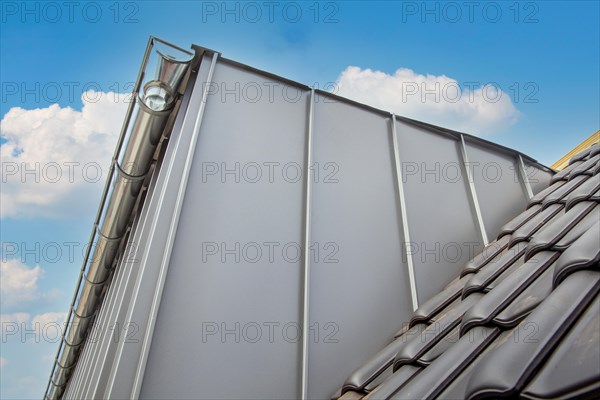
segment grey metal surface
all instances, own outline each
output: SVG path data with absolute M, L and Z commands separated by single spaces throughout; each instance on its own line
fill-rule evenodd
M 483 219 L 475 186 L 473 178 L 473 170 L 472 165 L 469 160 L 465 142 L 464 135 L 461 135 L 459 149 L 460 149 L 461 161 L 463 165 L 463 178 L 467 181 L 472 205 L 476 218 L 483 245 L 486 246 L 489 244 L 489 240 Z
M 156 208 L 152 203 L 152 189 L 150 199 L 135 222 L 133 232 L 130 236 L 123 256 L 119 263 L 109 288 L 107 296 L 98 313 L 93 333 L 93 340 L 88 340 L 83 353 L 83 364 L 78 366 L 65 394 L 65 398 L 87 398 L 104 397 L 107 377 L 113 371 L 112 366 L 115 348 L 124 341 L 137 341 L 136 324 L 131 318 L 126 322 L 124 317 L 132 301 L 130 277 L 137 274 L 140 264 L 139 254 L 148 237 L 148 229 L 145 229 L 147 219 L 155 214 Z M 185 106 L 189 99 L 185 96 L 180 109 L 184 114 Z M 175 122 L 175 131 L 180 130 L 180 123 Z M 154 188 L 155 174 L 150 185 Z M 191 85 L 186 92 L 191 91 Z M 181 136 L 175 133 L 175 138 Z M 178 118 L 182 119 L 183 115 Z
M 193 57 L 193 53 L 188 53 L 190 57 L 188 60 L 180 60 L 158 50 L 156 51 L 159 56 L 159 62 L 156 70 L 155 79 L 165 82 L 169 87 L 177 88 L 186 71 L 186 65 Z
M 524 162 L 525 168 L 526 173 L 534 196 L 543 190 L 549 187 L 553 174 L 549 169 L 543 169 L 528 162 Z
M 310 246 L 306 246 L 306 243 L 310 243 L 311 237 L 311 198 L 314 175 L 313 169 L 309 168 L 305 170 L 304 178 L 305 188 L 304 226 L 303 267 L 303 276 L 302 285 L 303 289 L 302 298 L 302 355 L 301 378 L 301 398 L 306 400 L 308 387 L 308 356 L 310 336 L 310 289 L 311 251 Z M 310 93 L 307 129 L 305 165 L 312 165 L 312 149 L 313 121 L 315 98 L 315 92 L 313 88 Z
M 402 168 L 402 162 L 400 158 L 399 151 L 396 116 L 392 115 L 391 121 L 392 129 L 392 142 L 394 153 L 395 169 L 395 173 L 397 181 L 398 196 L 401 218 L 403 240 L 402 245 L 408 270 L 412 305 L 414 312 L 419 306 L 418 296 L 415 276 L 412 249 L 410 245 L 410 233 L 407 214 Z
M 394 337 L 399 328 L 410 319 L 414 307 L 442 290 L 481 249 L 487 236 L 525 208 L 526 200 L 519 179 L 502 179 L 492 184 L 477 177 L 481 170 L 474 169 L 471 188 L 463 164 L 497 162 L 504 173 L 522 155 L 467 135 L 461 150 L 462 134 L 393 116 L 389 113 L 349 101 L 308 87 L 219 57 L 210 81 L 211 52 L 203 57 L 196 79 L 189 82 L 183 107 L 161 164 L 129 241 L 135 244 L 134 264 L 120 265 L 98 317 L 101 325 L 92 331 L 99 336 L 97 343 L 86 343 L 82 360 L 66 393 L 68 398 L 278 398 L 329 398 L 351 373 Z M 524 169 L 542 173 L 543 182 L 549 181 L 550 173 L 523 155 Z M 196 121 L 201 120 L 198 142 L 194 146 Z M 528 179 L 534 194 L 544 186 Z M 117 323 L 120 340 L 114 341 L 113 325 Z M 478 232 L 484 224 L 486 236 Z
M 203 90 L 201 104 L 194 122 L 191 139 L 187 153 L 180 183 L 178 189 L 174 210 L 165 244 L 165 250 L 161 261 L 159 277 L 153 299 L 149 317 L 149 321 L 144 333 L 143 342 L 140 359 L 138 365 L 132 391 L 132 398 L 138 398 L 141 389 L 141 385 L 153 336 L 156 319 L 161 300 L 173 246 L 178 225 L 184 196 L 186 191 L 191 167 L 193 160 L 193 156 L 196 146 L 208 95 L 208 90 Z M 215 52 L 212 56 L 208 73 L 208 84 L 212 83 L 212 79 L 218 56 Z
M 519 172 L 519 176 L 524 189 L 527 196 L 527 200 L 530 200 L 534 195 L 524 162 L 522 157 L 520 154 L 517 156 L 517 160 Z
M 506 155 L 498 152 L 494 152 L 475 143 L 467 142 L 467 150 L 473 167 L 475 187 L 479 197 L 485 226 L 489 238 L 496 238 L 502 226 L 526 208 L 528 198 L 520 182 L 519 171 L 515 156 Z
M 255 183 L 255 163 L 264 168 L 264 163 L 277 162 L 282 166 L 291 162 L 303 167 L 308 99 L 307 92 L 296 102 L 289 102 L 278 96 L 272 103 L 267 96 L 253 103 L 230 96 L 230 101 L 221 101 L 221 93 L 209 95 L 178 228 L 141 392 L 141 398 L 297 398 L 299 389 L 300 341 L 285 339 L 281 328 L 287 324 L 294 324 L 286 334 L 295 339 L 294 327 L 300 327 L 301 262 L 292 251 L 302 242 L 303 189 L 302 180 L 296 181 L 291 168 L 287 177 L 282 176 L 280 166 L 271 183 L 267 174 Z M 260 81 L 261 77 L 219 62 L 212 81 L 221 89 L 224 82 L 231 88 L 239 81 L 240 87 Z M 216 164 L 222 171 L 235 169 L 237 163 L 239 174 L 206 175 Z M 268 323 L 275 323 L 273 343 L 269 341 Z M 271 262 L 265 243 L 274 243 L 274 255 Z M 288 260 L 281 249 L 291 243 Z M 219 333 L 209 335 L 209 329 L 219 328 Z M 255 261 L 257 247 L 261 249 L 262 255 Z M 181 346 L 182 342 L 192 342 L 194 346 Z M 226 328 L 234 332 L 220 336 Z M 257 325 L 263 335 L 257 339 Z M 194 318 L 183 318 L 182 311 Z M 220 249 L 214 254 L 214 245 Z
M 403 175 L 408 217 L 419 302 L 424 302 L 437 293 L 459 273 L 461 267 L 483 248 L 475 216 L 470 205 L 471 200 L 468 191 L 468 183 L 462 173 L 462 162 L 459 156 L 459 142 L 451 137 L 447 137 L 398 121 L 397 127 L 400 156 L 403 162 Z
M 147 202 L 133 228 L 133 233 L 129 239 L 128 257 L 118 267 L 105 302 L 100 312 L 101 322 L 98 323 L 102 330 L 95 336 L 97 340 L 84 350 L 88 353 L 93 353 L 95 357 L 85 367 L 90 373 L 78 375 L 83 379 L 78 379 L 77 387 L 67 391 L 66 398 L 88 398 L 103 397 L 111 370 L 118 344 L 122 341 L 132 342 L 139 341 L 141 333 L 136 328 L 135 322 L 124 320 L 129 308 L 123 306 L 123 302 L 131 301 L 134 282 L 141 268 L 141 255 L 145 244 L 148 240 L 151 222 L 157 211 L 157 205 L 160 192 L 154 190 L 157 184 L 159 174 L 153 174 L 153 179 L 149 185 Z M 170 139 L 176 143 L 181 139 L 180 130 L 190 101 L 193 85 L 188 85 L 183 97 L 179 115 L 174 124 L 174 136 Z M 171 154 L 176 146 L 168 146 L 166 153 Z M 164 174 L 169 169 L 165 168 L 160 178 L 165 179 Z M 196 75 L 192 72 L 192 83 Z
M 104 398 L 130 398 L 142 351 L 141 335 L 146 332 L 153 296 L 156 290 L 165 243 L 175 207 L 175 203 L 185 161 L 185 155 L 189 147 L 196 115 L 200 108 L 210 68 L 210 56 L 203 56 L 188 106 L 179 131 L 174 131 L 160 170 L 156 185 L 147 205 L 150 210 L 149 218 L 141 233 L 134 257 L 139 260 L 137 275 L 124 295 L 126 311 L 123 321 L 123 328 L 127 327 L 133 334 L 129 336 L 123 334 L 132 340 L 120 340 L 116 347 L 114 357 L 109 364 L 106 384 L 96 396 Z
M 309 398 L 327 398 L 344 382 L 345 378 L 390 339 L 412 312 L 411 295 L 407 268 L 401 245 L 403 240 L 390 125 L 391 114 L 382 115 L 324 96 L 318 96 L 315 109 L 313 161 L 320 167 L 321 179 L 313 186 L 312 209 L 312 242 L 321 249 L 321 257 L 311 265 L 311 324 L 320 334 L 318 340 L 311 339 L 309 355 Z

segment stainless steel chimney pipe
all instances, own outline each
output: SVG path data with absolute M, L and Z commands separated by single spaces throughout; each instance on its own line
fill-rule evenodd
M 181 80 L 185 73 L 187 66 L 190 60 L 179 60 L 169 55 L 167 55 L 158 50 L 156 52 L 159 57 L 159 62 L 157 66 L 156 75 L 155 79 L 164 83 L 170 87 L 174 88 L 178 87 Z

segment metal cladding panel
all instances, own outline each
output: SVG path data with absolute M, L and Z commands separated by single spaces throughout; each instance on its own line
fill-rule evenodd
M 165 168 L 153 174 L 147 196 L 140 214 L 136 219 L 129 237 L 125 255 L 121 259 L 112 278 L 111 284 L 94 323 L 94 330 L 85 346 L 80 361 L 76 366 L 73 376 L 65 392 L 64 398 L 69 399 L 94 398 L 109 398 L 108 378 L 118 370 L 117 376 L 126 382 L 118 381 L 113 385 L 123 390 L 116 397 L 129 397 L 131 390 L 131 381 L 125 378 L 134 374 L 138 360 L 130 354 L 123 359 L 131 364 L 124 367 L 120 363 L 123 344 L 138 348 L 143 338 L 145 321 L 129 314 L 130 309 L 135 307 L 139 298 L 134 292 L 134 283 L 153 266 L 142 258 L 145 251 L 152 242 L 152 238 L 157 232 L 151 228 L 152 220 L 160 213 L 159 204 L 169 204 L 169 196 L 159 199 L 160 189 L 168 178 L 168 169 L 165 164 Z M 170 140 L 176 143 L 183 135 L 183 140 L 189 139 L 189 135 L 182 134 L 181 128 L 190 100 L 192 109 L 198 109 L 200 93 L 195 94 L 196 99 L 191 99 L 194 86 L 192 80 L 182 100 L 182 105 L 174 127 L 175 132 Z M 165 159 L 170 160 L 176 146 L 167 146 Z M 202 76 L 206 74 L 210 59 L 200 68 Z M 169 180 L 171 184 L 178 184 L 171 176 Z M 152 284 L 156 285 L 156 279 L 152 277 Z M 147 316 L 148 312 L 144 310 L 142 314 Z M 146 294 L 153 294 L 146 289 Z M 196 88 L 198 93 L 202 88 Z
M 131 320 L 126 320 L 127 308 L 121 306 L 124 302 L 128 302 L 132 299 L 133 284 L 139 274 L 141 257 L 144 247 L 147 245 L 151 218 L 157 211 L 157 201 L 150 198 L 154 195 L 158 196 L 154 190 L 158 174 L 155 174 L 149 188 L 150 194 L 146 205 L 132 230 L 133 234 L 128 241 L 127 253 L 120 262 L 99 313 L 100 320 L 95 323 L 96 332 L 91 336 L 94 340 L 86 345 L 85 353 L 91 353 L 86 362 L 80 367 L 87 372 L 74 377 L 77 383 L 72 392 L 67 391 L 65 397 L 74 399 L 103 397 L 110 371 L 109 367 L 114 361 L 118 345 L 121 341 L 134 342 L 140 342 L 143 333 L 139 328 L 139 324 Z
M 410 241 L 408 248 L 414 264 L 415 276 L 419 305 L 442 290 L 445 285 L 458 275 L 463 265 L 474 256 L 474 252 L 483 248 L 468 188 L 468 184 L 459 150 L 459 142 L 451 137 L 447 137 L 398 121 L 397 128 L 399 151 L 401 163 Z
M 126 320 L 127 307 L 121 305 L 131 302 L 134 288 L 134 284 L 141 269 L 141 257 L 149 241 L 152 217 L 157 214 L 159 195 L 155 189 L 158 181 L 159 173 L 154 173 L 150 182 L 145 204 L 135 221 L 126 248 L 126 253 L 121 259 L 113 277 L 108 291 L 97 316 L 91 336 L 92 340 L 87 343 L 82 356 L 82 363 L 77 365 L 75 373 L 65 394 L 65 398 L 70 399 L 91 398 L 104 397 L 111 369 L 110 367 L 114 361 L 119 343 L 124 341 L 131 342 L 140 342 L 143 335 L 139 328 L 139 324 L 131 319 Z M 193 85 L 189 85 L 183 98 L 181 112 L 175 123 L 174 130 L 178 131 L 181 127 L 185 113 L 190 101 Z M 174 150 L 172 145 L 166 152 L 169 156 Z M 164 170 L 160 180 L 165 180 Z M 180 138 L 172 137 L 175 141 Z
M 525 170 L 534 195 L 547 188 L 550 184 L 551 179 L 553 175 L 549 170 L 544 170 L 530 164 L 525 163 Z
M 99 385 L 96 397 L 119 399 L 136 397 L 133 392 L 138 389 L 135 384 L 137 375 L 143 373 L 142 363 L 147 336 L 154 331 L 148 326 L 154 297 L 158 293 L 157 288 L 160 277 L 161 263 L 164 254 L 170 224 L 174 218 L 174 211 L 188 147 L 193 134 L 194 118 L 201 106 L 203 90 L 210 70 L 211 58 L 205 55 L 199 67 L 197 80 L 193 84 L 194 88 L 186 112 L 177 117 L 182 117 L 182 125 L 171 135 L 164 159 L 157 178 L 156 184 L 144 205 L 144 213 L 147 209 L 148 218 L 136 228 L 133 238 L 136 252 L 132 256 L 139 264 L 139 268 L 135 268 L 122 295 L 121 312 L 116 316 L 121 332 L 121 339 L 116 344 L 114 359 L 107 357 L 105 365 L 108 370 L 107 383 Z M 122 331 L 125 327 L 130 328 L 127 332 Z M 121 314 L 122 309 L 126 310 L 125 315 Z
M 522 184 L 517 162 L 519 161 L 515 156 L 502 153 L 477 144 L 468 142 L 466 147 L 473 173 L 473 178 L 481 206 L 482 215 L 489 240 L 495 239 L 503 225 L 525 209 L 527 202 L 527 196 Z
M 308 398 L 317 399 L 330 398 L 351 372 L 392 339 L 393 335 L 412 312 L 407 267 L 402 255 L 402 235 L 390 118 L 328 97 L 316 96 L 314 107 L 313 146 L 313 170 L 318 171 L 313 180 L 311 203 L 311 245 L 320 252 L 312 252 L 310 288 L 310 334 L 308 358 Z
M 257 99 L 255 88 L 267 89 L 268 78 L 223 62 L 218 62 L 213 77 L 214 86 L 208 98 L 181 213 L 141 391 L 140 398 L 171 398 L 242 399 L 253 398 L 292 399 L 298 397 L 301 340 L 298 336 L 301 318 L 300 307 L 304 194 L 303 177 L 307 126 L 308 92 L 278 82 L 271 98 L 267 92 Z

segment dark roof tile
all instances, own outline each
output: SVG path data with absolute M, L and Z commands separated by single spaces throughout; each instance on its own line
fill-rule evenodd
M 596 207 L 587 214 L 576 226 L 569 230 L 566 235 L 557 242 L 552 248 L 553 250 L 562 251 L 566 249 L 576 240 L 595 224 L 596 222 L 600 220 L 600 205 L 596 205 Z
M 477 291 L 481 291 L 504 271 L 515 264 L 516 266 L 524 263 L 523 255 L 527 246 L 526 242 L 520 242 L 506 251 L 502 256 L 495 259 L 489 263 L 476 274 L 466 283 L 462 293 L 463 298 Z
M 525 260 L 527 260 L 539 251 L 550 248 L 566 235 L 569 231 L 578 225 L 582 219 L 596 207 L 596 202 L 580 202 L 566 213 L 562 213 L 559 217 L 554 219 L 546 224 L 536 233 L 531 238 L 525 253 Z
M 340 396 L 336 395 L 333 397 L 339 400 L 358 400 L 363 398 L 363 394 L 352 391 L 348 391 L 343 395 Z
M 502 238 L 503 236 L 511 234 L 534 216 L 542 210 L 542 206 L 538 204 L 535 204 L 523 212 L 518 215 L 506 224 L 502 226 L 498 235 L 498 239 Z
M 589 157 L 593 157 L 596 155 L 600 154 L 600 144 L 598 143 L 593 143 L 589 148 L 589 153 L 586 157 L 591 158 Z
M 600 291 L 600 178 L 597 171 L 600 167 L 600 145 L 575 156 L 571 165 L 553 179 L 554 183 L 531 199 L 528 209 L 503 226 L 497 239 L 465 265 L 461 273 L 440 292 L 418 308 L 409 322 L 396 335 L 396 340 L 377 354 L 347 380 L 341 397 L 370 399 L 441 398 L 470 398 L 510 396 L 534 399 L 600 395 L 600 334 L 598 330 L 600 308 L 597 296 Z M 588 307 L 595 297 L 594 307 Z
M 470 278 L 471 275 L 465 275 L 459 279 L 455 280 L 442 291 L 418 307 L 412 317 L 410 323 L 411 326 L 421 321 L 426 321 L 432 318 L 436 314 L 454 301 L 459 298 L 465 284 Z
M 382 399 L 387 399 L 409 382 L 410 380 L 421 372 L 422 368 L 410 365 L 404 365 L 399 369 L 386 381 L 382 384 L 369 395 L 369 400 Z
M 514 262 L 500 273 L 494 277 L 490 280 L 488 279 L 484 288 L 482 289 L 484 293 L 488 293 L 501 283 L 508 277 L 524 265 L 525 258 L 516 260 L 520 262 Z
M 519 336 L 519 340 L 508 340 L 487 355 L 485 359 L 481 361 L 477 369 L 471 377 L 465 394 L 467 399 L 475 399 L 493 396 L 509 396 L 518 394 L 556 344 L 590 302 L 590 295 L 594 297 L 600 287 L 600 273 L 589 271 L 581 271 L 571 275 L 548 296 L 549 297 L 516 328 L 522 328 L 524 334 L 528 328 L 534 335 L 530 337 Z
M 456 377 L 460 375 L 465 368 L 500 334 L 498 329 L 483 327 L 477 327 L 472 330 L 472 335 L 465 335 L 459 340 L 449 349 L 418 375 L 418 379 L 414 379 L 409 382 L 391 397 L 391 399 L 427 399 L 434 398 L 442 392 L 452 381 Z
M 368 393 L 372 391 L 392 376 L 393 372 L 393 365 L 390 365 L 380 373 L 371 381 L 368 384 L 367 383 L 363 389 L 364 392 Z
M 560 180 L 567 180 L 569 175 L 571 171 L 575 169 L 585 161 L 580 160 L 572 163 L 561 171 L 557 173 L 552 177 L 550 182 L 552 183 L 556 182 Z
M 528 207 L 532 207 L 537 204 L 541 204 L 544 199 L 550 194 L 557 190 L 568 182 L 565 180 L 559 180 L 536 194 L 529 201 Z
M 493 320 L 496 315 L 509 304 L 526 288 L 542 274 L 558 257 L 559 253 L 546 251 L 537 254 L 511 274 L 465 313 L 462 319 L 461 326 L 461 335 L 474 326 L 486 324 Z
M 600 175 L 596 175 L 591 177 L 566 196 L 564 200 L 566 205 L 566 209 L 569 209 L 579 202 L 589 200 L 594 194 L 600 190 Z
M 524 241 L 528 241 L 535 232 L 536 232 L 549 221 L 556 217 L 563 210 L 563 206 L 559 204 L 552 204 L 547 208 L 538 213 L 514 232 L 509 243 L 509 246 L 513 246 L 517 243 Z
M 598 264 L 600 261 L 600 221 L 598 221 L 571 245 L 561 256 L 557 261 L 554 272 L 553 283 L 554 287 L 559 286 L 560 282 L 566 278 L 570 274 L 581 269 L 594 268 L 598 269 Z
M 477 367 L 479 363 L 487 354 L 506 341 L 514 338 L 514 332 L 509 330 L 502 333 L 481 352 L 478 357 L 475 358 L 446 388 L 438 397 L 442 399 L 463 399 L 469 379 Z
M 507 247 L 510 240 L 510 236 L 504 236 L 488 244 L 481 253 L 476 256 L 471 260 L 467 263 L 461 272 L 461 277 L 475 272 L 485 265 L 504 251 Z
M 394 371 L 404 365 L 414 362 L 428 351 L 447 335 L 454 327 L 458 326 L 464 313 L 474 304 L 480 299 L 481 295 L 475 294 L 461 301 L 454 303 L 445 310 L 439 318 L 425 329 L 419 336 L 413 338 L 400 347 L 394 360 Z
M 598 175 L 596 174 L 600 173 L 600 161 L 598 161 L 595 166 L 594 166 L 589 169 L 587 174 L 590 175 Z
M 427 366 L 442 354 L 460 339 L 460 325 L 457 325 L 451 330 L 429 350 L 427 351 L 421 356 L 415 362 L 423 366 Z
M 546 196 L 542 203 L 543 207 L 545 208 L 549 206 L 560 202 L 564 202 L 564 198 L 574 190 L 580 185 L 586 181 L 588 177 L 587 175 L 580 175 L 572 179 L 555 191 Z
M 401 336 L 397 338 L 380 351 L 357 370 L 351 374 L 342 387 L 342 394 L 349 390 L 360 391 L 369 383 L 375 379 L 389 367 L 391 366 L 399 350 L 414 338 L 421 338 L 421 333 L 428 327 L 424 324 L 417 324 Z
M 598 346 L 600 333 L 600 297 L 598 295 L 582 316 L 561 342 L 537 375 L 523 391 L 523 397 L 534 399 L 564 398 L 569 397 L 587 398 L 600 397 L 600 346 Z
M 528 286 L 509 304 L 494 318 L 494 323 L 500 326 L 507 327 L 512 327 L 518 324 L 521 320 L 541 303 L 552 291 L 552 284 L 554 269 L 551 267 L 545 270 L 533 283 Z
M 593 175 L 598 163 L 600 160 L 600 155 L 598 155 L 593 157 L 579 165 L 570 172 L 569 177 L 569 181 L 580 175 Z
M 575 162 L 583 160 L 583 159 L 588 157 L 591 151 L 593 150 L 594 146 L 594 145 L 574 155 L 569 161 L 569 163 L 570 165 L 575 163 Z

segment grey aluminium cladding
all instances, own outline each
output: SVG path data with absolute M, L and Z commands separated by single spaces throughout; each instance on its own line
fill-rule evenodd
M 487 237 L 494 237 L 506 218 L 520 212 L 519 204 L 484 195 L 496 186 L 478 176 L 466 180 L 432 179 L 410 168 L 433 168 L 437 162 L 459 167 L 462 176 L 464 163 L 496 162 L 507 175 L 525 168 L 537 178 L 549 182 L 552 172 L 523 154 L 472 136 L 401 117 L 228 60 L 205 48 L 193 47 L 202 51 L 200 64 L 188 83 L 168 146 L 161 158 L 130 236 L 138 245 L 134 257 L 139 264 L 120 263 L 96 319 L 105 326 L 120 326 L 121 339 L 114 343 L 111 331 L 99 326 L 96 340 L 87 342 L 63 397 L 68 398 L 329 398 L 352 371 L 392 338 L 399 325 L 409 320 L 415 307 L 441 290 L 474 254 L 467 254 L 468 246 L 484 246 Z M 207 167 L 259 164 L 300 165 L 301 178 L 292 183 L 280 174 L 272 181 L 251 182 L 217 174 L 207 175 Z M 272 102 L 266 96 L 255 102 L 227 100 L 209 90 L 222 84 L 230 88 L 237 84 L 276 82 L 281 87 L 299 89 L 299 99 L 293 103 L 277 91 Z M 502 179 L 497 188 L 526 203 L 529 197 L 520 171 L 514 179 Z M 252 243 L 258 243 L 264 256 L 257 262 L 227 251 Z M 273 263 L 266 256 L 264 243 L 278 242 Z M 280 251 L 283 247 L 300 250 L 298 256 L 290 257 Z M 463 255 L 443 254 L 445 246 L 451 251 L 457 243 Z M 260 340 L 248 336 L 249 329 L 262 329 Z M 544 185 L 531 186 L 534 195 Z

